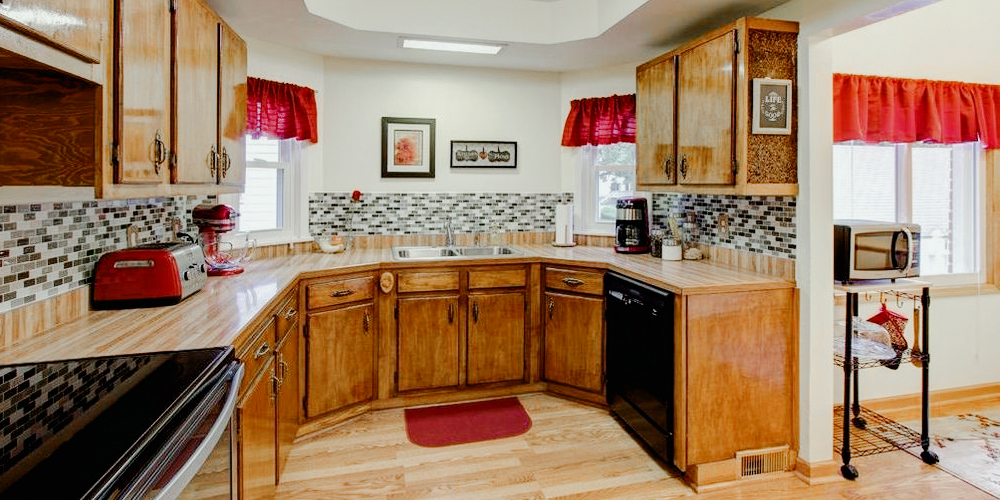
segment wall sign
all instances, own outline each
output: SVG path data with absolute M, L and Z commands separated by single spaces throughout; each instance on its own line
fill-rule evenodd
M 791 80 L 784 80 L 764 78 L 755 78 L 753 82 L 753 104 L 751 133 L 756 134 L 768 134 L 787 135 L 791 134 L 791 114 L 792 84 Z
M 453 141 L 451 143 L 450 164 L 452 168 L 517 168 L 517 143 L 500 141 Z
M 381 177 L 385 178 L 390 177 L 435 178 L 435 119 L 383 117 L 381 122 L 382 126 L 382 148 Z

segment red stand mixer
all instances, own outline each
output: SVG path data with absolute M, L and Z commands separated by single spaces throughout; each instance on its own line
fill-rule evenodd
M 242 273 L 244 269 L 242 264 L 249 260 L 253 251 L 253 240 L 248 239 L 246 246 L 240 249 L 235 249 L 232 243 L 221 240 L 220 235 L 234 230 L 239 213 L 233 207 L 224 204 L 212 205 L 203 204 L 195 207 L 192 212 L 193 223 L 199 227 L 199 235 L 203 248 L 209 276 L 228 276 Z

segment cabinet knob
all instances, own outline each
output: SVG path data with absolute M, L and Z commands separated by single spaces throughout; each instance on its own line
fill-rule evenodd
M 473 306 L 473 319 L 475 323 L 478 323 L 479 317 L 479 308 L 478 303 L 474 303 Z
M 215 145 L 213 144 L 210 149 L 209 162 L 210 172 L 213 177 L 217 177 L 218 175 L 219 163 L 220 159 Z
M 279 387 L 284 384 L 287 377 L 288 369 L 289 365 L 283 358 L 281 355 L 280 359 L 281 375 L 280 380 Z
M 168 160 L 168 151 L 166 146 L 162 139 L 162 135 L 160 130 L 157 130 L 154 139 L 154 157 L 153 161 L 154 167 L 154 172 L 159 175 L 161 166 Z
M 267 354 L 270 350 L 269 344 L 265 341 L 259 348 L 255 354 L 254 358 L 257 359 Z
M 271 381 L 269 389 L 269 399 L 272 401 L 276 401 L 278 388 L 280 387 L 280 381 L 276 375 L 274 374 L 272 369 Z
M 664 174 L 669 175 L 671 172 L 672 158 L 668 158 L 663 161 Z
M 566 277 L 561 280 L 565 283 L 565 284 L 571 287 L 576 287 L 584 284 L 586 283 L 582 280 L 576 278 Z
M 688 170 L 688 160 L 686 155 L 683 155 L 680 164 L 680 169 L 681 177 L 686 179 L 686 175 Z
M 454 305 L 452 304 L 448 304 L 448 319 L 449 323 L 453 323 L 454 317 Z
M 225 147 L 222 147 L 221 156 L 221 177 L 225 178 L 227 175 L 231 165 L 231 159 Z
M 549 298 L 548 307 L 547 305 L 548 311 L 549 319 L 552 319 L 553 317 L 556 304 L 555 304 L 554 300 L 550 299 Z
M 369 335 L 371 319 L 371 314 L 367 311 L 366 310 L 363 320 L 363 331 L 367 337 L 368 333 Z
M 286 320 L 290 320 L 296 316 L 297 314 L 297 310 L 293 308 L 294 309 L 290 309 L 285 313 L 284 317 Z
M 351 295 L 356 291 L 352 289 L 340 289 L 342 290 L 338 290 L 331 293 L 331 297 L 345 297 Z

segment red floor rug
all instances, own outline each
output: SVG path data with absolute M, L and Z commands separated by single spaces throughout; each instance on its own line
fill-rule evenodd
M 408 438 L 412 443 L 426 447 L 438 447 L 517 436 L 528 431 L 531 426 L 531 420 L 516 396 L 502 399 L 420 408 L 406 409 L 404 413 Z

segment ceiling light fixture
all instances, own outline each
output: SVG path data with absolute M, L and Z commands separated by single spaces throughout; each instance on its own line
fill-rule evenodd
M 496 55 L 505 45 L 462 42 L 454 42 L 435 40 L 401 38 L 401 47 L 406 48 L 460 52 Z

